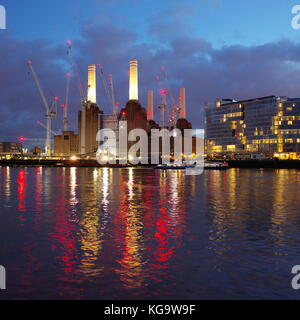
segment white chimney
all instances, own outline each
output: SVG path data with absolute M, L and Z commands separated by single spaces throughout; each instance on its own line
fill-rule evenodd
M 130 61 L 129 80 L 129 100 L 138 100 L 138 61 L 136 60 L 132 60 Z
M 147 120 L 154 120 L 154 113 L 153 109 L 154 111 L 153 96 L 153 90 L 149 90 L 148 92 L 147 99 Z
M 96 103 L 96 65 L 94 64 L 88 66 L 88 89 L 87 100 L 91 102 L 92 103 Z

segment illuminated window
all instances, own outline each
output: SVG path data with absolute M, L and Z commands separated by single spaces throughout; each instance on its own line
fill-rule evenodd
M 222 152 L 222 146 L 213 146 L 212 148 L 212 152 L 217 152 L 215 153 L 219 152 Z
M 235 151 L 236 150 L 236 146 L 234 145 L 227 145 L 227 151 Z

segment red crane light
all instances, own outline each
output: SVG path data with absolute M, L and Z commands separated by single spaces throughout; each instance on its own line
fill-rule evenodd
M 166 90 L 164 89 L 163 88 L 160 92 L 161 95 L 166 95 Z

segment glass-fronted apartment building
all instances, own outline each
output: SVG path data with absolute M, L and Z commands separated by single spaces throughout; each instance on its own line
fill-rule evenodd
M 230 99 L 219 100 L 205 105 L 205 130 L 206 152 L 208 156 L 213 157 L 230 154 L 237 157 L 250 156 L 262 156 L 270 158 L 275 157 L 283 159 L 300 159 L 300 98 L 292 98 L 273 96 L 269 96 L 249 100 L 237 101 Z

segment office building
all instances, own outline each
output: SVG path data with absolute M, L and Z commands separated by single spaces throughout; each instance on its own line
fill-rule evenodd
M 270 158 L 275 157 L 283 159 L 297 159 L 300 155 L 300 98 L 292 98 L 272 96 L 240 101 L 229 99 L 219 100 L 213 103 L 207 103 L 205 107 L 205 133 L 206 149 L 207 155 L 212 157 L 224 154 L 229 154 L 238 156 L 248 154 L 260 154 Z

